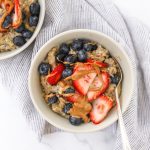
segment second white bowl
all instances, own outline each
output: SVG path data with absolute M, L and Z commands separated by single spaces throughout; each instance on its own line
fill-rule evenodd
M 9 51 L 5 52 L 0 52 L 0 60 L 6 59 L 14 56 L 18 54 L 24 50 L 34 41 L 38 34 L 42 26 L 44 20 L 45 14 L 45 0 L 38 0 L 39 3 L 41 8 L 40 9 L 39 21 L 37 26 L 31 38 L 22 46 L 14 50 Z

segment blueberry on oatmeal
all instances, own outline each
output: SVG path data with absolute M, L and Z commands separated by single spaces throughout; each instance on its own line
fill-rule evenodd
M 107 116 L 110 111 L 116 104 L 115 99 L 115 89 L 118 82 L 120 73 L 118 69 L 118 65 L 110 55 L 108 50 L 103 48 L 102 45 L 93 41 L 81 39 L 77 39 L 70 41 L 57 45 L 49 51 L 48 55 L 44 61 L 51 66 L 51 73 L 47 67 L 43 66 L 41 73 L 39 71 L 44 98 L 47 103 L 51 106 L 50 109 L 55 113 L 69 120 L 70 125 L 78 126 L 82 124 L 91 122 L 94 124 L 98 124 L 102 122 Z M 57 96 L 53 96 L 54 92 Z
M 71 54 L 67 55 L 64 59 L 64 62 L 73 63 L 75 63 L 77 60 L 77 56 L 73 54 Z
M 12 17 L 8 15 L 8 17 L 7 15 L 2 25 L 3 28 L 8 28 L 12 22 Z
M 25 29 L 22 33 L 22 36 L 27 39 L 31 38 L 33 34 L 32 32 L 26 29 L 26 31 Z
M 39 15 L 40 11 L 40 7 L 39 3 L 32 3 L 30 6 L 30 11 L 31 15 Z
M 56 60 L 59 62 L 63 62 L 65 57 L 66 57 L 66 54 L 62 54 L 58 53 L 56 56 Z
M 80 52 L 79 50 L 77 55 L 78 57 L 78 61 L 81 62 L 85 62 L 87 59 L 87 54 L 84 50 L 80 50 Z
M 62 73 L 62 77 L 63 79 L 72 75 L 73 72 L 72 68 L 66 68 Z
M 60 46 L 59 51 L 60 54 L 68 54 L 70 50 L 70 48 L 66 43 L 62 43 Z
M 97 44 L 88 42 L 84 44 L 83 49 L 86 51 L 92 51 L 97 49 L 98 48 Z
M 119 83 L 120 77 L 116 75 L 110 77 L 111 81 L 112 84 L 116 84 L 117 85 Z
M 23 38 L 25 37 L 19 36 L 17 36 L 13 38 L 13 43 L 17 46 L 23 46 L 26 42 L 27 41 Z
M 71 48 L 76 51 L 78 51 L 82 49 L 83 47 L 83 40 L 79 39 L 77 39 L 73 41 L 71 45 Z
M 71 108 L 72 108 L 73 104 L 71 103 L 66 103 L 63 109 L 63 112 L 66 114 L 70 114 L 68 113 Z
M 48 100 L 48 105 L 50 105 L 58 102 L 58 97 L 56 96 L 51 96 L 53 97 L 49 97 Z
M 69 122 L 73 125 L 78 126 L 83 123 L 83 122 L 82 118 L 81 118 L 70 116 L 69 118 Z
M 30 16 L 29 19 L 29 24 L 32 28 L 32 26 L 37 26 L 39 19 L 37 16 Z
M 98 48 L 97 44 L 93 44 L 92 46 L 92 50 L 96 50 Z
M 41 76 L 42 75 L 47 75 L 50 70 L 51 72 L 51 65 L 48 63 L 44 63 L 44 62 L 40 64 L 38 70 Z

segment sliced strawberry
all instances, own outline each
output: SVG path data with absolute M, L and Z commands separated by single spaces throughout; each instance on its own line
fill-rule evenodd
M 84 76 L 78 79 L 73 81 L 73 85 L 78 92 L 83 95 L 86 95 L 90 86 L 91 85 L 93 81 L 96 76 L 96 73 L 95 72 L 91 73 L 88 74 L 84 75 L 82 75 Z M 85 70 L 90 72 L 93 68 L 90 64 L 81 64 L 83 65 L 79 65 L 75 67 L 74 71 L 74 75 L 78 73 L 80 71 L 81 71 Z
M 12 25 L 14 29 L 15 27 L 15 29 L 19 27 L 22 23 L 22 13 L 20 5 L 20 0 L 14 0 L 15 7 L 14 10 L 13 21 Z
M 78 93 L 75 93 L 74 95 L 66 97 L 66 98 L 69 102 L 73 102 L 73 103 L 80 99 L 81 97 L 82 96 Z
M 91 112 L 90 113 L 90 117 L 91 121 L 95 124 L 98 124 L 104 120 L 108 113 L 111 109 L 113 106 L 113 100 L 109 97 L 103 95 L 99 97 L 93 102 L 93 108 Z
M 48 83 L 52 85 L 56 85 L 60 79 L 63 71 L 65 67 L 64 66 L 63 64 L 59 64 L 59 65 L 55 67 L 53 71 L 49 74 L 47 79 Z
M 108 87 L 110 82 L 110 78 L 108 73 L 106 72 L 102 72 L 101 74 L 102 80 L 100 77 L 96 77 L 93 82 L 92 85 L 91 91 L 90 88 L 88 92 L 87 94 L 88 100 L 90 102 L 97 98 L 97 97 L 105 92 Z M 99 90 L 95 90 L 93 89 L 98 89 L 99 87 Z
M 76 64 L 74 68 L 74 73 L 77 71 L 85 70 L 89 70 L 93 69 L 92 65 L 85 63 L 78 63 L 80 64 Z
M 96 61 L 92 59 L 88 58 L 90 59 L 87 59 L 87 62 L 93 64 L 95 64 L 100 67 L 108 67 L 108 65 L 109 64 L 98 61 Z

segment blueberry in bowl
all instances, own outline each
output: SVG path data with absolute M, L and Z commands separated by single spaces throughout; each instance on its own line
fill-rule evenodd
M 51 72 L 51 65 L 48 63 L 41 63 L 39 66 L 38 70 L 41 75 L 47 75 L 50 70 Z
M 29 25 L 32 27 L 36 26 L 34 27 L 36 27 L 38 23 L 39 20 L 38 16 L 30 16 L 29 19 Z
M 31 4 L 29 8 L 30 8 L 30 11 L 31 15 L 39 16 L 40 10 L 40 6 L 38 2 L 35 2 Z
M 17 46 L 23 46 L 26 42 L 25 38 L 22 36 L 17 36 L 13 38 L 13 43 Z
M 73 40 L 73 42 L 71 43 L 71 47 L 74 51 L 78 51 L 82 49 L 83 47 L 83 40 L 81 39 L 77 39 Z
M 68 77 L 72 75 L 73 71 L 72 68 L 66 67 L 66 69 L 64 69 L 62 73 L 62 77 L 63 79 Z
M 30 39 L 32 37 L 33 33 L 33 32 L 27 29 L 26 28 L 23 32 L 22 30 L 22 36 L 26 39 Z

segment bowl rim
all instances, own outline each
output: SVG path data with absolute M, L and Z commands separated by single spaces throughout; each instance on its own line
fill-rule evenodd
M 12 57 L 22 52 L 23 51 L 32 44 L 33 41 L 35 40 L 41 29 L 44 21 L 45 15 L 45 9 L 46 11 L 45 6 L 45 0 L 40 0 L 40 1 L 42 4 L 42 9 L 40 11 L 41 14 L 40 15 L 39 21 L 35 31 L 34 32 L 31 38 L 22 46 L 16 49 L 10 51 L 2 52 L 3 53 L 9 53 L 5 55 L 4 56 L 0 56 L 0 60 L 4 60 Z
M 56 39 L 66 34 L 74 33 L 79 32 L 87 32 L 92 34 L 96 34 L 104 37 L 105 38 L 106 38 L 111 42 L 115 44 L 121 51 L 126 58 L 127 62 L 128 61 L 131 71 L 131 75 L 132 79 L 131 84 L 131 91 L 129 96 L 129 100 L 125 108 L 124 106 L 124 110 L 122 110 L 122 113 L 123 115 L 129 106 L 132 97 L 134 92 L 135 80 L 134 76 L 136 76 L 136 72 L 133 71 L 134 66 L 130 58 L 127 54 L 125 50 L 124 50 L 122 46 L 109 36 L 99 31 L 87 29 L 72 29 L 74 30 L 69 30 L 58 34 L 56 35 L 52 38 L 47 41 L 39 50 L 33 59 L 31 63 L 30 70 L 29 68 L 28 82 L 28 86 L 31 99 L 36 109 L 43 118 L 44 119 L 54 126 L 65 131 L 71 132 L 74 133 L 86 133 L 95 132 L 104 129 L 108 127 L 118 120 L 118 115 L 115 115 L 112 120 L 107 123 L 107 125 L 103 126 L 102 126 L 99 128 L 94 128 L 86 130 L 74 130 L 61 125 L 57 124 L 47 117 L 46 117 L 44 113 L 39 109 L 35 99 L 34 98 L 32 91 L 31 85 L 30 81 L 31 82 L 32 71 L 37 58 L 42 52 L 42 50 L 46 48 L 48 44 L 52 42 Z

